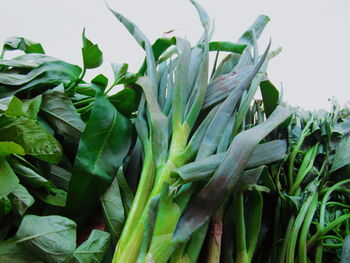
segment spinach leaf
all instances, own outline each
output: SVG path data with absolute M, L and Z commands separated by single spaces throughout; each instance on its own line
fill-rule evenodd
M 43 95 L 43 99 L 41 109 L 44 113 L 50 123 L 58 134 L 67 138 L 74 142 L 78 143 L 81 135 L 85 127 L 85 125 L 73 105 L 72 101 L 64 93 L 57 91 L 53 91 Z
M 37 159 L 51 163 L 57 163 L 61 160 L 62 156 L 62 150 L 61 146 L 57 140 L 50 134 L 46 130 L 41 127 L 33 120 L 21 117 L 12 121 L 7 125 L 0 128 L 0 140 L 7 141 L 12 141 L 22 146 L 25 151 L 25 153 L 37 158 Z
M 98 230 L 93 230 L 90 235 L 88 239 L 83 243 L 75 250 L 73 255 L 75 259 L 74 263 L 75 262 L 84 263 L 101 263 L 104 257 L 104 255 L 109 246 L 109 234 L 106 232 Z
M 71 179 L 68 191 L 67 208 L 68 215 L 83 221 L 91 211 L 98 205 L 100 196 L 105 192 L 112 182 L 118 168 L 128 152 L 131 142 L 131 121 L 119 113 L 103 94 L 104 89 L 107 81 L 104 76 L 100 75 L 92 81 L 93 86 L 97 89 L 97 93 L 94 105 L 91 114 L 81 138 L 78 151 L 74 165 Z

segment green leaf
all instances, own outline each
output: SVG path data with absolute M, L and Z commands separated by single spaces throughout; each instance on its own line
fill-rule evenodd
M 44 189 L 38 189 L 32 190 L 33 195 L 34 195 L 42 201 L 47 204 L 60 207 L 65 207 L 67 198 L 67 192 L 63 190 L 56 187 L 53 183 L 49 182 L 50 183 L 46 184 Z
M 94 211 L 94 209 L 98 204 L 99 197 L 105 192 L 112 182 L 118 168 L 128 152 L 131 142 L 131 121 L 119 113 L 103 94 L 106 82 L 100 75 L 92 81 L 94 87 L 98 90 L 93 108 L 85 129 L 80 140 L 78 152 L 75 161 L 68 191 L 67 210 L 70 215 L 81 220 L 85 219 L 88 214 Z
M 113 243 L 115 244 L 119 238 L 124 225 L 126 216 L 124 210 L 123 203 L 118 183 L 118 179 L 119 178 L 115 177 L 111 185 L 104 194 L 100 198 L 106 224 L 108 230 L 111 235 Z
M 6 196 L 2 196 L 4 197 L 0 197 L 0 218 L 5 215 L 9 214 L 12 210 L 12 205 L 10 199 Z M 3 229 L 1 229 L 0 232 L 0 240 L 4 239 L 5 237 L 3 235 Z M 6 229 L 4 235 L 6 236 L 7 232 Z
M 101 263 L 104 257 L 104 255 L 107 250 L 109 246 L 109 240 L 110 235 L 107 233 L 103 231 L 97 230 L 93 230 L 90 235 L 88 239 L 83 243 L 75 250 L 73 255 L 77 262 L 82 263 Z
M 267 117 L 271 115 L 271 114 L 279 104 L 279 92 L 276 88 L 269 80 L 265 80 L 265 81 L 260 82 L 260 89 L 261 91 L 264 104 L 264 110 Z
M 25 52 L 26 53 L 38 53 L 43 54 L 45 53 L 40 43 L 37 43 L 29 40 L 22 37 L 19 37 L 15 36 L 17 37 L 12 37 L 7 39 L 4 44 L 3 47 L 4 50 L 21 50 Z
M 209 51 L 223 51 L 236 53 L 241 54 L 243 51 L 247 46 L 248 45 L 236 44 L 236 43 L 220 41 L 221 42 L 210 42 L 209 45 Z
M 84 28 L 82 36 L 83 44 L 82 53 L 84 66 L 86 69 L 90 69 L 99 67 L 102 64 L 103 60 L 103 55 L 97 44 L 93 44 L 85 35 L 85 30 Z
M 4 157 L 0 157 L 0 186 L 1 184 L 0 191 L 0 197 L 2 197 L 6 196 L 12 192 L 19 183 L 19 181 L 17 177 Z
M 28 72 L 26 70 L 24 75 L 15 72 L 8 72 L 4 73 L 0 72 L 0 93 L 5 97 L 15 95 L 21 98 L 24 97 L 28 98 L 33 97 L 44 91 L 55 87 L 63 83 L 66 86 L 80 78 L 81 68 L 75 65 L 70 64 L 59 60 L 53 61 L 47 61 L 41 64 L 37 67 Z
M 32 206 L 33 205 L 35 201 L 34 199 L 29 193 L 25 187 L 19 184 L 18 184 L 12 192 L 10 193 L 9 198 L 11 202 L 13 209 L 18 215 L 23 216 L 28 208 Z
M 30 186 L 35 188 L 46 187 L 50 183 L 47 179 L 40 175 L 40 174 L 37 168 L 32 165 L 23 158 L 17 156 L 14 158 L 9 159 L 9 163 L 14 172 L 20 177 L 22 183 L 23 183 Z
M 350 136 L 346 136 L 348 137 L 343 138 L 336 150 L 336 151 L 333 162 L 332 161 L 331 171 L 333 172 L 349 164 L 350 164 Z
M 128 68 L 128 64 L 124 63 L 120 64 L 112 63 L 112 67 L 114 75 L 114 85 L 123 84 L 127 84 L 132 82 L 136 82 L 137 79 L 139 75 L 138 74 L 134 74 L 127 72 Z
M 20 145 L 13 142 L 1 141 L 0 144 L 0 157 L 3 157 L 11 154 L 15 154 L 24 155 L 25 153 L 24 149 Z
M 138 105 L 140 100 L 140 96 L 139 92 L 135 91 L 134 89 L 126 88 L 115 94 L 108 97 L 108 100 L 114 105 L 117 110 L 127 116 L 130 116 L 133 112 L 137 111 Z
M 30 250 L 22 246 L 17 244 L 15 238 L 12 238 L 5 241 L 1 242 L 0 243 L 0 257 L 1 263 L 47 263 L 43 261 L 36 255 Z
M 26 153 L 40 160 L 51 163 L 57 163 L 61 160 L 62 156 L 62 148 L 58 141 L 50 134 L 46 130 L 41 127 L 33 120 L 28 119 L 24 118 L 18 118 L 9 124 L 5 126 L 0 128 L 0 139 L 4 141 L 12 141 L 22 146 Z
M 82 121 L 73 104 L 66 94 L 58 91 L 51 91 L 51 92 L 43 94 L 42 99 L 42 103 L 41 108 L 49 122 L 58 134 L 65 137 L 69 139 L 73 142 L 78 143 L 82 133 L 85 127 L 85 123 Z
M 42 96 L 40 95 L 32 99 L 23 100 L 24 106 L 24 111 L 26 115 L 29 119 L 36 120 L 37 120 L 37 116 L 40 110 L 40 108 L 42 101 Z
M 24 106 L 22 101 L 17 98 L 13 96 L 5 98 L 1 99 L 0 100 L 0 112 L 1 116 L 3 114 L 8 117 L 15 117 L 26 116 L 26 114 L 24 112 L 23 106 Z
M 46 216 L 27 215 L 23 219 L 19 228 L 15 236 L 15 244 L 26 247 L 32 254 L 36 255 L 45 262 L 56 263 L 62 263 L 70 258 L 76 247 L 76 225 L 72 220 L 59 216 Z

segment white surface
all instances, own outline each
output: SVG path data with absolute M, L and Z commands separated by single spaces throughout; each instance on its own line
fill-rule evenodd
M 350 0 L 248 0 L 244 1 L 226 0 L 197 0 L 215 20 L 216 30 L 212 40 L 235 41 L 250 25 L 259 14 L 265 14 L 272 18 L 260 41 L 260 50 L 264 49 L 270 36 L 273 42 L 273 48 L 283 46 L 283 52 L 271 62 L 268 70 L 270 78 L 277 87 L 283 84 L 285 100 L 293 105 L 298 105 L 307 109 L 329 108 L 328 98 L 334 96 L 343 104 L 350 99 L 350 85 L 348 80 L 350 55 Z M 107 9 L 103 1 L 99 0 L 0 0 L 1 11 L 0 22 L 0 42 L 2 43 L 7 37 L 17 35 L 42 43 L 47 54 L 81 66 L 81 33 L 84 27 L 88 38 L 99 45 L 104 54 L 104 64 L 98 69 L 88 72 L 88 79 L 100 72 L 112 78 L 110 62 L 129 63 L 131 71 L 136 71 L 143 60 L 143 51 L 118 21 Z M 111 7 L 120 12 L 137 24 L 152 42 L 169 30 L 176 29 L 175 34 L 186 38 L 194 44 L 203 31 L 195 10 L 187 0 L 149 0 L 143 1 L 131 0 L 125 1 L 109 0 Z

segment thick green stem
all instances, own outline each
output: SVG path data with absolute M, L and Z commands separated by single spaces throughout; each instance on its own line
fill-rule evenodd
M 133 202 L 127 219 L 125 224 L 120 238 L 118 242 L 117 250 L 114 256 L 113 262 L 119 262 L 115 261 L 122 252 L 126 248 L 131 236 L 138 228 L 134 227 L 138 224 L 139 217 L 140 218 L 149 199 L 150 194 L 154 183 L 155 171 L 153 160 L 152 152 L 149 144 L 145 149 L 145 156 L 143 168 L 140 179 L 139 185 Z M 141 224 L 140 228 L 143 229 L 143 225 Z
M 144 227 L 147 216 L 148 208 L 150 204 L 150 200 L 161 193 L 164 182 L 171 184 L 174 179 L 170 177 L 170 173 L 175 167 L 173 160 L 177 155 L 178 153 L 182 152 L 186 145 L 190 131 L 188 127 L 185 123 L 182 126 L 174 130 L 172 141 L 169 152 L 170 152 L 168 160 L 165 164 L 159 167 L 156 167 L 156 175 L 152 190 L 148 197 L 145 201 L 148 202 L 143 207 L 142 212 L 133 215 L 129 214 L 128 219 L 132 222 L 128 224 L 128 233 L 122 235 L 123 239 L 119 240 L 112 263 L 133 263 L 136 261 L 142 241 Z M 181 165 L 181 160 L 176 163 L 176 165 Z M 169 245 L 168 249 L 173 249 L 173 247 Z M 147 149 L 147 151 L 151 151 L 151 149 Z M 156 223 L 155 228 L 158 227 Z M 178 220 L 178 218 L 174 222 Z
M 207 263 L 220 263 L 221 245 L 222 238 L 222 234 L 224 210 L 224 206 L 221 206 L 216 212 L 212 218 L 210 224 L 209 234 L 208 247 L 208 254 Z
M 236 247 L 236 262 L 243 263 L 248 263 L 250 262 L 250 258 L 249 258 L 246 246 L 246 229 L 244 215 L 244 197 L 243 192 L 240 192 L 235 195 L 235 209 L 236 213 L 234 219 Z

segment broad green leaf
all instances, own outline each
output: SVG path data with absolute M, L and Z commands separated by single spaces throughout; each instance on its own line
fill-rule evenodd
M 265 80 L 260 83 L 260 88 L 264 104 L 264 110 L 267 117 L 272 113 L 279 103 L 279 92 L 275 87 L 269 80 Z
M 85 35 L 85 28 L 82 35 L 83 45 L 82 51 L 84 66 L 86 69 L 90 69 L 99 67 L 102 64 L 103 60 L 103 55 L 97 44 L 93 44 Z
M 16 57 L 12 59 L 0 59 L 0 66 L 4 66 L 16 68 L 27 69 L 32 69 L 37 67 L 43 63 L 45 62 L 52 61 L 57 61 L 57 59 L 56 58 L 41 54 L 33 53 L 29 53 L 31 54 L 27 54 Z
M 49 182 L 48 180 L 41 175 L 37 168 L 28 162 L 23 158 L 16 156 L 16 158 L 13 158 L 9 159 L 9 163 L 14 172 L 18 175 L 20 179 L 23 184 L 28 185 L 35 188 L 46 187 L 48 186 Z
M 24 118 L 18 118 L 9 124 L 5 126 L 0 128 L 0 139 L 4 141 L 12 141 L 22 146 L 25 151 L 25 153 L 46 162 L 53 163 L 57 163 L 61 160 L 62 156 L 62 148 L 58 141 L 50 134 L 46 130 L 41 127 L 33 120 L 28 119 Z
M 115 94 L 108 97 L 108 100 L 114 105 L 117 110 L 127 116 L 130 116 L 133 112 L 137 111 L 138 105 L 140 100 L 140 96 L 139 92 L 138 92 L 133 89 L 129 88 L 126 88 Z
M 42 98 L 42 102 L 41 109 L 44 113 L 49 122 L 58 134 L 65 137 L 69 139 L 73 142 L 78 143 L 82 133 L 85 127 L 85 123 L 81 119 L 74 106 L 71 100 L 64 93 L 57 91 L 53 91 L 43 94 Z
M 0 99 L 0 115 L 4 114 L 5 115 L 9 117 L 15 117 L 26 116 L 26 114 L 24 112 L 23 105 L 24 107 L 23 102 L 14 96 L 10 97 L 8 97 L 6 98 Z
M 56 263 L 62 263 L 70 258 L 76 247 L 76 224 L 71 220 L 61 216 L 46 216 L 27 215 L 23 219 L 15 236 L 14 244 L 26 247 L 34 255 L 36 255 L 45 262 Z
M 71 173 L 67 170 L 59 166 L 55 165 L 51 165 L 50 172 L 51 173 L 50 177 L 51 179 L 54 183 L 58 187 L 67 191 L 69 186 L 69 182 L 71 177 Z
M 20 145 L 13 142 L 1 141 L 0 144 L 0 155 L 1 157 L 6 156 L 11 154 L 15 154 L 24 155 L 25 153 L 24 149 Z
M 12 37 L 7 39 L 4 44 L 3 47 L 4 50 L 21 50 L 25 52 L 26 53 L 38 53 L 43 54 L 45 53 L 40 43 L 37 43 L 30 40 L 26 39 L 22 37 L 19 37 L 15 36 L 17 37 Z
M 63 190 L 56 187 L 53 183 L 49 182 L 49 183 L 45 185 L 45 188 L 37 189 L 32 190 L 33 195 L 34 195 L 43 202 L 47 204 L 54 205 L 52 206 L 65 207 L 66 205 L 67 195 L 66 191 Z
M 111 235 L 113 243 L 115 244 L 119 238 L 125 222 L 126 216 L 124 210 L 123 203 L 118 183 L 118 179 L 119 178 L 115 177 L 111 186 L 107 190 L 100 198 L 106 224 L 108 230 Z
M 114 85 L 122 84 L 126 84 L 131 82 L 135 82 L 137 79 L 138 78 L 138 74 L 134 74 L 127 72 L 128 68 L 128 64 L 124 63 L 120 64 L 112 63 L 112 67 L 114 75 Z
M 290 112 L 286 109 L 280 106 L 278 106 L 274 113 L 264 122 L 248 130 L 242 132 L 234 138 L 229 148 L 223 161 L 219 166 L 215 173 L 208 183 L 190 203 L 185 212 L 182 216 L 177 226 L 174 236 L 174 242 L 183 242 L 187 240 L 194 231 L 204 224 L 215 211 L 225 200 L 230 193 L 237 182 L 239 177 L 246 167 L 258 143 L 274 129 L 287 118 L 290 116 Z M 206 205 L 202 206 L 204 202 Z
M 19 183 L 19 181 L 17 177 L 4 157 L 0 157 L 0 186 L 1 184 L 0 191 L 0 197 L 4 197 L 11 193 Z
M 82 69 L 75 65 L 70 64 L 62 61 L 57 60 L 55 61 L 48 61 L 41 64 L 37 67 L 25 74 L 21 74 L 13 72 L 0 73 L 0 93 L 5 97 L 15 95 L 21 98 L 24 97 L 28 98 L 33 97 L 46 90 L 51 89 L 63 83 L 66 86 L 80 78 L 79 77 Z
M 86 219 L 86 216 L 91 213 L 98 204 L 99 198 L 107 189 L 111 184 L 119 166 L 121 165 L 123 160 L 128 152 L 131 142 L 131 121 L 119 113 L 103 94 L 106 83 L 106 79 L 100 75 L 92 81 L 93 86 L 97 89 L 97 93 L 93 109 L 80 140 L 78 152 L 75 161 L 68 191 L 67 210 L 70 215 L 81 220 Z
M 37 116 L 40 110 L 40 108 L 42 101 L 42 96 L 40 95 L 32 99 L 23 100 L 24 106 L 24 111 L 28 119 L 37 120 Z
M 5 241 L 1 242 L 0 243 L 0 262 L 3 263 L 46 263 L 46 262 L 42 260 L 29 249 L 23 246 L 17 244 L 15 238 L 12 238 Z
M 18 215 L 23 216 L 28 208 L 32 206 L 33 205 L 35 200 L 33 198 L 25 187 L 19 184 L 18 184 L 12 192 L 10 193 L 9 198 L 11 202 L 13 209 Z
M 346 136 L 348 137 L 343 138 L 341 142 L 337 148 L 336 151 L 333 162 L 332 161 L 331 171 L 333 172 L 349 164 L 350 164 L 350 136 Z
M 108 248 L 109 244 L 110 235 L 107 233 L 103 231 L 97 230 L 93 230 L 90 235 L 88 239 L 83 243 L 74 251 L 73 255 L 76 261 L 76 262 L 83 263 L 101 263 L 104 257 L 104 255 Z

